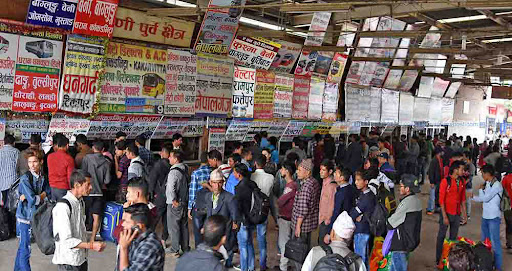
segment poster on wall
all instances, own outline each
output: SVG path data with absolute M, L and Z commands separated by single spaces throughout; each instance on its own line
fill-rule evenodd
M 226 57 L 198 53 L 196 96 L 196 102 L 195 104 L 196 114 L 204 116 L 213 116 L 226 117 L 228 114 L 231 115 L 232 105 L 233 78 L 234 70 L 233 59 Z
M 115 134 L 120 131 L 125 132 L 128 139 L 132 139 L 140 135 L 142 135 L 148 138 L 152 135 L 163 117 L 152 115 L 136 115 L 104 114 L 100 114 L 91 120 L 90 127 L 87 136 L 90 139 L 111 138 L 115 138 Z
M 195 111 L 196 88 L 197 66 L 197 56 L 187 51 L 182 51 L 169 49 L 167 52 L 167 73 L 165 78 L 166 94 L 165 92 L 164 109 L 162 113 L 160 109 L 157 113 L 169 115 L 194 115 Z
M 274 118 L 291 118 L 292 116 L 293 89 L 294 85 L 294 78 L 292 75 L 276 74 L 275 79 L 274 104 L 274 109 L 273 114 Z
M 180 47 L 189 47 L 191 42 L 192 36 L 194 31 L 195 23 L 168 17 L 162 17 L 150 16 L 143 12 L 122 7 L 118 7 L 116 14 L 113 35 L 115 37 L 137 40 L 170 45 Z
M 414 97 L 409 93 L 401 92 L 400 95 L 399 116 L 399 121 L 400 125 L 409 125 L 413 123 Z
M 106 37 L 111 38 L 114 30 L 114 23 L 115 15 L 118 5 L 118 0 L 79 0 L 73 26 L 73 33 L 91 36 Z
M 323 97 L 322 110 L 322 120 L 327 121 L 335 121 L 337 118 L 338 101 L 339 91 L 339 84 L 337 83 L 326 83 L 325 86 Z
M 109 42 L 106 54 L 106 60 L 105 77 L 100 98 L 100 111 L 114 113 L 156 113 L 164 104 L 166 84 L 165 86 L 167 59 L 167 50 L 163 50 L 114 42 Z
M 381 101 L 383 105 L 381 109 L 381 123 L 398 123 L 399 119 L 399 110 L 400 96 L 398 91 L 391 90 L 387 89 L 382 89 L 382 101 Z
M 322 117 L 322 106 L 324 93 L 325 83 L 325 77 L 313 76 L 311 79 L 308 106 L 308 113 L 307 118 L 314 120 L 320 120 Z
M 226 141 L 242 141 L 249 130 L 251 126 L 251 122 L 249 121 L 242 121 L 232 120 L 228 127 L 227 131 L 226 132 Z
M 262 38 L 249 37 L 241 36 L 237 36 L 234 40 L 230 47 L 229 56 L 235 59 L 235 65 L 251 68 L 268 70 L 276 57 L 281 45 L 275 42 Z
M 345 68 L 348 56 L 347 54 L 343 53 L 335 53 L 327 78 L 327 82 L 330 83 L 335 83 L 339 84 L 341 81 Z
M 48 119 L 40 116 L 13 116 L 7 119 L 6 124 L 6 132 L 14 136 L 17 142 L 26 143 L 28 144 L 30 140 L 32 134 L 37 134 L 41 135 L 42 140 L 44 143 L 47 134 L 50 122 Z
M 364 61 L 353 61 L 349 69 L 346 80 L 346 83 L 354 84 L 358 84 L 364 69 L 365 63 Z
M 385 81 L 384 86 L 384 88 L 396 90 L 399 86 L 400 84 L 400 80 L 402 76 L 403 71 L 401 70 L 395 69 L 391 69 L 388 74 Z
M 302 45 L 300 44 L 293 43 L 280 40 L 274 40 L 279 44 L 281 44 L 281 48 L 279 49 L 277 54 L 272 64 L 271 65 L 271 69 L 276 72 L 285 73 L 290 73 L 293 66 L 298 58 L 300 54 L 302 49 Z
M 226 132 L 226 128 L 210 128 L 209 130 L 208 147 L 208 151 L 217 150 L 222 154 L 224 154 L 225 148 Z
M 276 77 L 275 73 L 272 71 L 260 70 L 256 70 L 256 89 L 254 95 L 254 118 L 261 119 L 268 119 L 273 117 L 274 105 L 274 93 Z
M 31 0 L 30 2 L 26 20 L 27 23 L 37 25 L 60 28 L 67 30 L 72 30 L 75 16 L 75 12 L 77 7 L 78 0 Z
M 304 127 L 307 123 L 308 122 L 300 121 L 291 120 L 293 121 L 289 121 L 287 126 L 282 135 L 280 139 L 281 142 L 292 142 L 294 137 L 297 137 L 301 135 Z
M 59 79 L 62 63 L 63 35 L 57 33 L 50 35 L 53 39 L 48 39 L 38 38 L 35 36 L 45 36 L 45 31 L 41 30 L 41 32 L 31 32 L 32 37 L 24 36 L 19 36 L 18 53 L 16 64 L 15 81 L 14 88 L 12 110 L 26 112 L 52 112 L 57 110 L 57 106 L 59 85 Z
M 16 62 L 18 47 L 19 36 L 17 35 L 6 33 L 0 33 L 0 37 L 2 41 L 3 46 L 1 50 L 0 57 L 0 110 L 10 110 L 12 107 L 13 95 L 13 91 L 15 83 L 15 74 Z
M 73 145 L 76 139 L 76 136 L 80 134 L 87 135 L 91 125 L 91 121 L 80 117 L 74 117 L 67 115 L 64 113 L 57 113 L 52 116 L 48 129 L 45 142 L 50 142 L 54 134 L 59 133 L 64 134 L 69 140 L 71 145 Z
M 105 57 L 104 40 L 92 37 L 87 37 L 76 35 L 70 35 L 67 40 L 66 47 L 66 52 L 64 60 L 64 67 L 62 81 L 60 85 L 59 100 L 59 109 L 66 111 L 86 114 L 91 113 L 96 102 L 96 97 L 100 82 L 99 75 L 105 68 Z
M 256 81 L 256 70 L 254 69 L 236 66 L 234 68 L 233 91 L 232 112 L 232 116 L 238 118 L 253 118 L 254 112 L 254 96 Z
M 294 79 L 293 99 L 292 108 L 292 118 L 299 119 L 306 119 L 308 115 L 308 109 L 309 99 L 310 87 L 311 77 L 305 76 L 298 76 L 296 75 Z

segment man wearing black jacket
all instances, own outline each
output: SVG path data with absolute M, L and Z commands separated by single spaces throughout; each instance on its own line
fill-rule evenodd
M 436 210 L 440 207 L 438 202 L 439 192 L 439 186 L 441 181 L 444 177 L 443 156 L 443 149 L 439 146 L 434 149 L 435 154 L 434 158 L 431 162 L 429 168 L 428 173 L 430 185 L 430 195 L 427 208 L 427 215 L 433 215 Z
M 166 145 L 168 144 L 162 146 L 160 153 L 161 159 L 156 162 L 153 167 L 149 174 L 148 190 L 150 199 L 157 207 L 157 220 L 162 219 L 163 227 L 163 232 L 161 238 L 163 244 L 168 237 L 169 237 L 167 227 L 167 220 L 166 218 L 167 208 L 165 192 L 165 186 L 167 181 L 167 177 L 170 170 L 169 156 L 172 149 L 172 145 Z
M 355 172 L 357 170 L 362 166 L 363 162 L 362 158 L 363 154 L 362 146 L 359 142 L 359 136 L 355 134 L 351 134 L 353 135 L 350 135 L 350 142 L 346 149 L 343 166 L 344 164 L 345 168 L 347 168 L 351 170 L 351 172 Z
M 422 215 L 422 206 L 421 201 L 416 194 L 420 192 L 419 183 L 418 179 L 414 175 L 404 174 L 400 184 L 400 194 L 404 197 L 393 215 L 388 218 L 388 228 L 394 231 L 391 243 L 390 251 L 391 255 L 391 266 L 393 266 L 392 270 L 401 271 L 407 271 L 408 259 L 408 254 L 414 250 L 418 246 L 420 242 Z

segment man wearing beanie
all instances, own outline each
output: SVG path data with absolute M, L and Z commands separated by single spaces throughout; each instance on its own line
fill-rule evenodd
M 330 234 L 332 241 L 329 246 L 334 254 L 338 254 L 343 257 L 347 257 L 351 251 L 349 247 L 356 227 L 352 219 L 345 210 L 344 212 L 340 214 L 334 223 Z M 311 249 L 302 267 L 301 271 L 312 271 L 315 267 L 322 257 L 326 256 L 326 253 L 322 247 L 318 246 Z M 350 271 L 367 271 L 361 257 L 357 256 L 357 260 L 352 263 L 349 268 Z
M 291 225 L 293 236 L 301 240 L 310 247 L 311 239 L 311 232 L 316 229 L 318 225 L 320 193 L 320 185 L 318 181 L 312 177 L 313 163 L 311 159 L 306 159 L 301 162 L 297 171 L 297 176 L 301 183 L 301 187 L 297 193 L 293 207 L 292 214 L 292 221 Z M 294 262 L 296 270 L 301 270 L 303 263 Z
M 408 254 L 414 250 L 420 242 L 422 215 L 422 205 L 417 193 L 420 193 L 419 182 L 415 175 L 407 174 L 403 174 L 400 186 L 400 194 L 404 197 L 395 212 L 395 213 L 388 218 L 388 228 L 392 231 L 387 234 L 393 234 L 390 248 L 391 260 L 390 270 L 401 271 L 407 271 L 408 259 Z

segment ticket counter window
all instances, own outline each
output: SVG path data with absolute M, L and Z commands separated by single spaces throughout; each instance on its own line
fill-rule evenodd
M 183 137 L 183 143 L 181 146 L 183 151 L 185 155 L 184 161 L 198 161 L 199 159 L 200 141 L 200 137 Z M 159 156 L 158 154 L 161 150 L 161 146 L 166 143 L 171 144 L 171 139 L 151 139 L 150 144 L 150 150 L 155 154 Z

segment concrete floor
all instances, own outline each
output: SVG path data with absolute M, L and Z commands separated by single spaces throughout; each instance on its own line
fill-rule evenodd
M 423 218 L 421 243 L 417 249 L 411 254 L 409 266 L 409 270 L 436 270 L 434 265 L 435 257 L 435 249 L 438 226 L 438 215 L 430 216 L 424 215 Z M 114 270 L 116 250 L 112 243 L 108 243 L 106 250 L 101 253 L 91 252 L 89 255 L 89 270 L 93 271 Z M 14 264 L 17 248 L 17 239 L 0 242 L 0 271 L 12 271 Z M 480 221 L 482 210 L 481 204 L 474 203 L 472 207 L 472 217 L 468 225 L 460 228 L 459 235 L 475 240 L 479 240 L 480 236 Z M 268 266 L 271 267 L 278 265 L 277 249 L 276 248 L 277 233 L 273 219 L 271 218 L 269 224 L 267 240 L 269 253 L 268 256 Z M 43 256 L 34 244 L 31 259 L 31 266 L 33 271 L 45 271 L 56 270 L 56 266 L 51 264 L 51 256 Z M 503 271 L 512 270 L 512 251 L 507 251 L 504 248 L 504 266 Z M 174 270 L 176 263 L 176 259 L 166 256 L 165 270 Z M 505 227 L 504 222 L 502 219 L 501 232 L 502 247 L 505 245 Z M 480 177 L 476 177 L 474 181 L 474 187 L 478 188 L 483 181 Z M 422 192 L 421 197 L 426 208 L 428 195 Z M 235 263 L 238 263 L 238 254 L 235 257 Z M 428 191 L 427 184 L 422 191 Z M 256 251 L 257 252 L 257 243 L 255 240 Z M 256 266 L 258 268 L 258 260 Z

